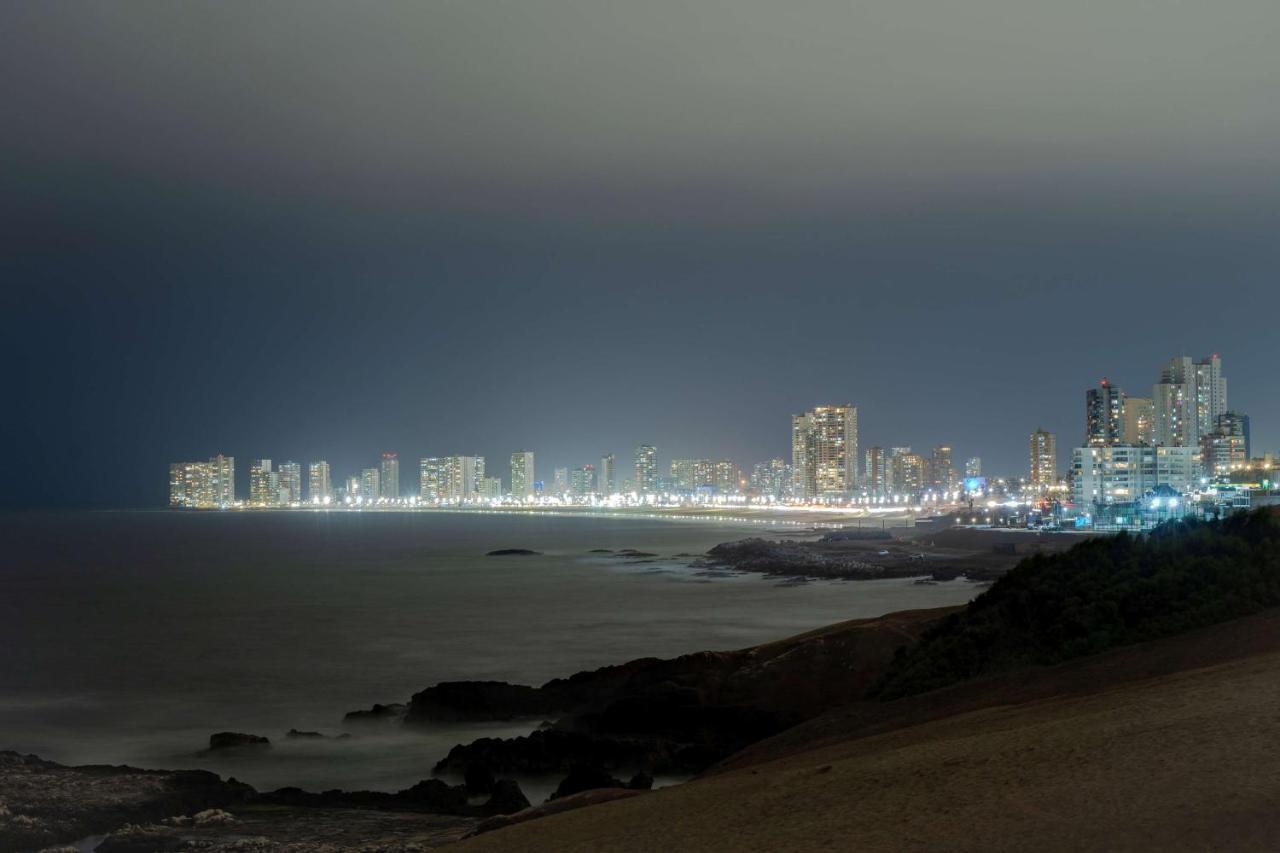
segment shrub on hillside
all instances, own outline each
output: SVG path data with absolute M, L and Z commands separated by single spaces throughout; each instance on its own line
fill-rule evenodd
M 900 649 L 889 672 L 872 692 L 884 700 L 924 692 L 979 675 L 1028 664 L 1050 664 L 1130 643 L 1170 635 L 1226 620 L 1280 604 L 1280 518 L 1264 508 L 1213 522 L 1172 521 L 1144 535 L 1122 534 L 1085 541 L 1063 553 L 1026 559 L 966 607 L 929 630 L 914 647 Z

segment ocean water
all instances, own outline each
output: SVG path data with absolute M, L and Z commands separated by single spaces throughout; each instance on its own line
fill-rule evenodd
M 754 575 L 710 578 L 688 566 L 689 558 L 720 542 L 762 533 L 759 527 L 635 518 L 443 513 L 226 513 L 106 512 L 0 515 L 0 746 L 67 763 L 119 763 L 158 768 L 201 767 L 268 789 L 280 786 L 396 790 L 422 779 L 452 745 L 478 737 L 526 734 L 530 724 L 449 725 L 413 732 L 390 726 L 353 728 L 349 740 L 286 740 L 288 728 L 341 733 L 343 713 L 379 702 L 407 701 L 411 694 L 443 679 L 497 679 L 531 684 L 631 658 L 750 646 L 849 618 L 965 602 L 976 590 L 964 581 L 922 586 L 903 580 L 786 584 Z M 270 736 L 273 749 L 249 756 L 199 756 L 210 734 L 224 729 Z M 660 557 L 636 563 L 589 553 L 597 548 L 634 548 Z M 487 550 L 510 547 L 536 549 L 541 556 L 486 557 Z

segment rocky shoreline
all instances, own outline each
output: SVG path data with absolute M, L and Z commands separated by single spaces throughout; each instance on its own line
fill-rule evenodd
M 702 652 L 669 659 L 643 658 L 554 680 L 538 686 L 492 681 L 443 682 L 422 690 L 403 703 L 380 704 L 346 714 L 343 725 L 427 726 L 444 723 L 529 720 L 533 731 L 519 738 L 483 738 L 453 747 L 431 772 L 466 779 L 458 786 L 433 777 L 398 792 L 282 789 L 267 792 L 203 771 L 159 771 L 99 766 L 68 767 L 15 753 L 0 753 L 0 852 L 51 849 L 88 837 L 104 836 L 99 853 L 197 848 L 308 851 L 335 849 L 421 849 L 459 838 L 468 833 L 611 797 L 638 795 L 653 785 L 653 776 L 684 777 L 698 774 L 749 745 L 863 695 L 885 671 L 896 652 L 953 608 L 943 608 L 848 622 L 778 642 L 727 652 Z M 805 541 L 748 539 L 719 545 L 702 557 L 679 555 L 706 572 L 758 572 L 795 579 L 822 578 L 957 577 L 956 563 L 926 567 L 907 551 L 920 546 L 875 533 Z M 268 738 L 241 732 L 216 732 L 203 752 L 271 750 Z M 550 802 L 532 807 L 512 775 L 560 778 Z M 632 563 L 650 561 L 658 555 L 627 549 L 591 553 Z M 528 549 L 501 549 L 492 556 L 529 556 Z M 319 732 L 290 730 L 287 738 L 322 738 Z M 337 833 L 347 840 L 335 847 L 330 840 Z

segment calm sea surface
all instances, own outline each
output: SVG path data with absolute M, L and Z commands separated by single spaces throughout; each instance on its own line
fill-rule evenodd
M 345 711 L 400 700 L 440 680 L 499 679 L 531 684 L 632 658 L 747 646 L 849 618 L 966 601 L 976 590 L 964 582 L 920 586 L 902 580 L 784 585 L 755 575 L 707 579 L 674 555 L 700 553 L 718 542 L 762 533 L 759 527 L 632 518 L 449 514 L 124 512 L 0 515 L 0 746 L 70 763 L 125 763 L 153 768 L 202 767 L 265 787 L 398 789 L 423 778 L 453 744 L 481 736 L 526 733 L 529 726 L 448 726 L 428 731 L 358 730 L 351 740 L 285 741 L 288 728 L 339 733 Z M 212 731 L 247 731 L 272 738 L 273 749 L 256 757 L 197 757 Z M 636 564 L 589 553 L 594 548 L 651 550 L 664 559 Z M 486 550 L 524 546 L 544 553 L 533 557 L 485 557 Z

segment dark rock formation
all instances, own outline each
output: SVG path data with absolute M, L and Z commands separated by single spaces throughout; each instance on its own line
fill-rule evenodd
M 250 734 L 235 732 L 219 732 L 210 736 L 207 752 L 230 750 L 236 750 L 248 748 L 255 749 L 261 749 L 270 747 L 270 740 L 266 737 Z
M 387 704 L 375 704 L 366 710 L 351 711 L 344 715 L 344 722 L 351 723 L 392 722 L 402 720 L 406 713 L 407 705 L 400 703 L 391 703 Z
M 411 724 L 453 721 L 499 721 L 530 717 L 542 717 L 569 708 L 564 699 L 553 692 L 546 692 L 533 687 L 493 681 L 442 682 L 413 696 L 405 716 L 405 722 Z
M 540 555 L 541 552 L 529 549 L 519 548 L 506 548 L 504 549 L 497 549 L 487 552 L 486 556 L 525 556 Z
M 211 808 L 221 808 L 244 801 L 255 793 L 252 788 L 234 780 L 222 781 L 217 775 L 203 771 L 153 771 L 121 766 L 91 766 L 69 767 L 12 752 L 0 752 L 0 847 L 2 851 L 36 849 L 69 842 L 88 835 L 105 833 L 127 824 L 145 824 L 176 815 L 189 814 Z
M 165 827 L 152 825 L 146 826 L 128 825 L 120 829 L 113 831 L 94 848 L 94 853 L 161 853 L 179 850 L 186 846 L 176 831 Z
M 488 816 L 513 814 L 530 807 L 530 803 L 517 782 L 509 779 L 498 780 L 493 784 L 490 798 L 483 807 L 484 813 Z
M 654 780 L 652 776 L 644 771 L 640 771 L 632 776 L 627 784 L 627 788 L 631 790 L 651 790 L 654 784 Z
M 295 787 L 287 787 L 259 794 L 254 802 L 294 807 L 408 810 L 454 815 L 475 815 L 475 809 L 468 804 L 466 789 L 462 786 L 451 786 L 439 779 L 425 779 L 406 789 L 393 793 L 373 791 L 346 791 L 337 789 L 320 792 L 311 792 Z
M 303 731 L 295 729 L 290 729 L 286 734 L 286 738 L 293 739 L 316 740 L 340 740 L 349 739 L 353 736 L 348 733 L 343 733 L 331 736 L 320 732 L 312 731 Z
M 464 779 L 464 785 L 469 795 L 490 794 L 493 790 L 496 781 L 492 770 L 485 764 L 481 762 L 474 762 L 466 768 Z
M 622 788 L 627 787 L 622 781 L 613 777 L 599 765 L 575 765 L 561 782 L 549 799 L 554 800 L 592 789 L 605 788 Z

